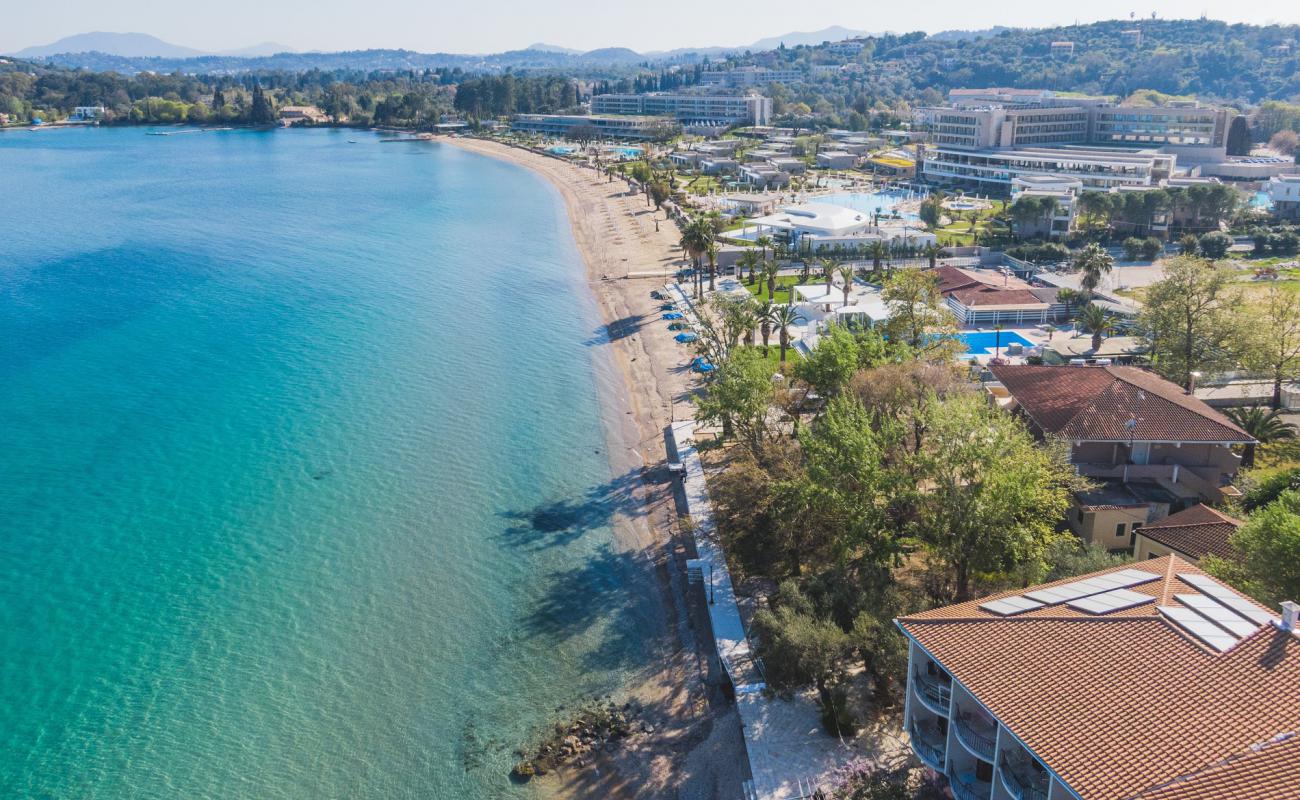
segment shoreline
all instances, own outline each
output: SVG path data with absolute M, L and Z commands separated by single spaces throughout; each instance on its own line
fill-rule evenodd
M 693 381 L 684 366 L 690 357 L 659 324 L 659 303 L 648 295 L 670 278 L 629 278 L 629 274 L 674 273 L 680 262 L 677 225 L 646 204 L 643 194 L 630 194 L 627 182 L 574 164 L 490 140 L 440 137 L 437 142 L 527 168 L 547 181 L 561 197 L 576 248 L 601 317 L 607 357 L 597 364 L 598 390 L 613 475 L 635 477 L 628 499 L 613 520 L 616 544 L 644 563 L 648 580 L 658 591 L 652 612 L 661 614 L 662 624 L 647 632 L 659 657 L 622 689 L 645 709 L 654 730 L 576 770 L 562 770 L 537 782 L 541 792 L 560 798 L 704 798 L 740 796 L 745 774 L 744 742 L 735 705 L 720 692 L 716 665 L 712 663 L 707 612 L 689 599 L 685 582 L 686 539 L 677 524 L 675 484 L 666 467 L 665 429 L 674 421 L 692 416 Z

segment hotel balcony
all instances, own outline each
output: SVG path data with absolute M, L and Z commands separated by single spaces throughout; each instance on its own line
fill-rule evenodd
M 909 733 L 913 750 L 921 761 L 929 768 L 940 773 L 944 772 L 945 760 L 945 737 L 936 725 L 919 722 L 914 718 L 909 726 Z
M 935 713 L 946 717 L 949 712 L 951 696 L 951 686 L 950 679 L 946 680 L 937 675 L 930 675 L 923 670 L 915 673 L 914 683 L 918 697 L 926 708 Z
M 987 762 L 993 761 L 996 748 L 997 725 L 981 712 L 964 712 L 959 710 L 955 717 L 956 737 L 966 749 L 976 756 Z
M 1047 800 L 1050 786 L 1048 777 L 1046 772 L 1025 759 L 1009 757 L 1004 753 L 999 761 L 998 772 L 1004 786 L 1014 800 Z
M 991 797 L 992 787 L 991 783 L 980 780 L 972 773 L 967 772 L 950 776 L 950 787 L 955 800 L 987 800 Z

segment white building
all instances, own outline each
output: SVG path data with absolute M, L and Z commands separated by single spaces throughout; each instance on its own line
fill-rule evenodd
M 875 225 L 869 214 L 842 206 L 824 203 L 804 203 L 781 207 L 777 212 L 750 220 L 746 227 L 756 228 L 757 235 L 776 234 L 796 247 L 806 247 L 814 251 L 840 248 L 850 250 L 865 248 L 875 241 L 883 241 L 894 246 L 921 247 L 937 241 L 936 235 L 905 223 L 886 223 Z
M 104 106 L 79 106 L 74 108 L 73 112 L 69 119 L 73 121 L 92 121 L 100 118 L 105 114 L 106 110 Z
M 850 169 L 856 166 L 859 157 L 850 152 L 844 151 L 820 151 L 816 157 L 816 164 L 819 168 L 828 169 Z
M 798 69 L 771 69 L 754 66 L 747 66 L 729 70 L 712 70 L 701 73 L 700 85 L 711 86 L 724 86 L 732 88 L 741 88 L 757 86 L 765 86 L 773 83 L 790 84 L 804 83 L 805 73 Z
M 1266 189 L 1273 204 L 1273 209 L 1276 214 L 1285 219 L 1300 220 L 1300 174 L 1276 176 L 1270 179 Z

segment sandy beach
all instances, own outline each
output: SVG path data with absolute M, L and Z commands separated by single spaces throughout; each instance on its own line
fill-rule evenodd
M 666 469 L 664 430 L 672 421 L 690 415 L 693 382 L 686 366 L 691 353 L 673 340 L 660 321 L 659 303 L 649 296 L 669 279 L 658 276 L 682 267 L 677 226 L 646 202 L 644 195 L 630 193 L 626 182 L 571 163 L 492 141 L 457 137 L 440 142 L 527 167 L 547 178 L 562 196 L 606 328 L 612 373 L 602 388 L 614 474 L 631 476 L 614 525 L 620 542 L 653 575 L 663 622 L 646 634 L 655 637 L 659 663 L 649 664 L 627 694 L 642 705 L 652 730 L 632 738 L 627 746 L 599 755 L 593 763 L 536 781 L 544 792 L 560 797 L 657 798 L 739 798 L 746 769 L 739 717 L 720 689 L 704 608 L 687 600 L 683 562 L 689 555 L 687 540 L 678 527 L 672 481 Z

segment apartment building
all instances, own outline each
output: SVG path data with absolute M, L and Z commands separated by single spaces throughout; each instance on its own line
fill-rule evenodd
M 909 654 L 904 718 L 912 749 L 924 765 L 947 778 L 955 800 L 1283 800 L 1297 797 L 1300 780 L 1300 710 L 1294 690 L 1300 683 L 1300 638 L 1295 631 L 1299 605 L 1284 602 L 1281 614 L 1228 587 L 1179 557 L 1170 555 L 895 619 L 908 641 Z
M 936 144 L 920 147 L 922 174 L 930 182 L 970 186 L 980 191 L 1003 195 L 1008 194 L 1016 179 L 1043 175 L 1076 179 L 1084 188 L 1105 190 L 1125 186 L 1154 186 L 1176 169 L 1176 156 L 1150 149 L 1138 150 L 1073 146 L 975 149 L 957 145 Z
M 637 140 L 657 140 L 670 137 L 679 128 L 673 123 L 658 117 L 632 116 L 565 115 L 544 114 L 519 114 L 512 117 L 511 130 L 561 138 L 588 135 L 599 138 Z
M 684 126 L 700 123 L 726 125 L 768 125 L 771 119 L 772 108 L 771 99 L 757 94 L 741 95 L 718 95 L 671 93 L 647 93 L 643 94 L 608 94 L 592 96 L 591 103 L 591 114 L 632 115 L 654 115 L 671 116 Z

